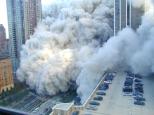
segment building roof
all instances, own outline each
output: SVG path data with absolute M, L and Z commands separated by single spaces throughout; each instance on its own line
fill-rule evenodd
M 73 103 L 62 103 L 55 105 L 53 109 L 58 109 L 67 111 L 68 110 L 73 106 Z

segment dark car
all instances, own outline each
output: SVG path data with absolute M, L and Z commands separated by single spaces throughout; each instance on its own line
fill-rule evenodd
M 143 85 L 137 85 L 136 83 L 135 88 L 139 87 L 137 88 L 143 88 Z
M 134 88 L 139 90 L 143 90 L 143 87 L 141 86 L 135 86 Z
M 143 87 L 135 87 L 135 90 L 143 90 Z
M 125 81 L 124 84 L 124 86 L 132 86 L 133 84 L 133 82 L 129 82 Z
M 137 105 L 145 105 L 145 102 L 141 101 L 134 101 L 134 104 Z
M 137 91 L 135 91 L 134 93 L 133 91 L 133 96 L 136 97 L 143 97 L 143 93 L 141 93 Z
M 111 75 L 107 75 L 104 80 L 106 81 L 111 80 L 112 81 L 114 77 L 112 74 Z
M 74 99 L 74 104 L 77 105 L 81 105 L 81 98 L 78 96 L 77 95 Z
M 138 74 L 135 74 L 135 78 L 142 79 L 142 76 Z
M 144 90 L 142 89 L 135 88 L 135 91 L 140 93 L 144 93 Z
M 97 95 L 106 95 L 106 93 L 104 92 L 96 92 Z
M 133 81 L 133 77 L 126 77 L 126 81 Z
M 138 82 L 142 82 L 140 79 L 136 79 L 133 81 Z
M 94 96 L 93 100 L 100 101 L 104 100 L 103 99 L 103 97 L 99 96 L 95 97 Z
M 143 84 L 141 83 L 135 83 L 135 86 L 141 86 L 142 88 Z
M 127 85 L 133 85 L 133 79 L 126 79 L 126 81 L 124 83 L 125 87 Z
M 89 104 L 92 105 L 100 105 L 100 103 L 95 101 L 90 101 Z
M 134 74 L 133 73 L 129 71 L 125 71 L 128 76 L 134 76 Z
M 137 97 L 139 96 L 133 98 L 136 100 L 139 101 L 145 101 L 145 98 L 141 97 Z
M 71 114 L 73 115 L 79 115 L 79 111 L 76 111 Z
M 101 85 L 100 85 L 98 89 L 101 90 L 107 90 L 109 88 L 109 84 L 105 83 Z
M 123 87 L 123 92 L 132 92 L 134 90 L 131 88 L 125 87 L 124 89 Z

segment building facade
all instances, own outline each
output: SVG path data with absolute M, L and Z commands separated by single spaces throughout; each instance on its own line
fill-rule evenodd
M 0 58 L 0 94 L 3 92 L 10 90 L 13 88 L 14 88 L 13 76 L 12 67 L 11 60 L 8 58 Z
M 25 35 L 25 40 L 29 39 L 31 37 L 29 36 L 33 34 L 36 27 L 41 20 L 42 14 L 42 9 L 41 0 L 24 0 L 24 19 Z
M 6 0 L 7 6 L 8 23 L 9 32 L 10 46 L 10 54 L 13 66 L 13 67 L 14 75 L 19 65 L 20 52 L 22 45 L 24 42 L 24 35 L 23 18 L 23 0 Z
M 141 23 L 141 19 L 144 12 L 144 9 L 140 8 L 134 8 L 132 5 L 132 0 L 114 0 L 114 11 L 115 9 L 114 14 L 114 34 L 115 36 L 118 32 L 119 31 L 128 26 L 134 29 L 135 31 L 138 28 Z
M 0 55 L 2 55 L 8 53 L 8 45 L 9 41 L 10 40 L 6 39 L 6 34 L 4 26 L 1 24 L 0 25 Z
M 9 31 L 10 45 L 10 53 L 12 61 L 13 67 L 13 71 L 15 76 L 16 71 L 19 66 L 20 60 L 20 52 L 22 48 L 22 46 L 25 42 L 26 40 L 30 38 L 30 34 L 31 36 L 34 32 L 34 30 L 40 20 L 41 20 L 42 12 L 41 0 L 6 0 L 7 6 L 8 24 Z

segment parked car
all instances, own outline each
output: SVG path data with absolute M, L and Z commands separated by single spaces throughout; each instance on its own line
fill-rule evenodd
M 143 88 L 143 85 L 136 85 L 133 87 L 138 88 Z
M 143 82 L 139 79 L 134 79 L 135 82 Z
M 144 93 L 144 91 L 140 89 L 136 89 L 134 90 L 140 93 Z
M 97 88 L 100 90 L 107 90 L 109 88 L 109 84 L 105 83 L 99 86 L 101 87 Z
M 86 109 L 91 110 L 97 111 L 96 110 L 98 109 L 95 107 L 88 107 L 90 106 L 86 107 Z M 87 115 L 89 115 L 88 113 Z
M 115 76 L 111 73 L 108 73 L 105 78 L 104 80 L 107 81 L 107 80 L 111 80 L 112 81 L 114 77 Z
M 134 101 L 134 104 L 137 105 L 145 105 L 145 102 L 141 101 Z
M 136 100 L 139 101 L 145 101 L 145 98 L 141 97 L 137 97 L 139 96 L 133 98 Z
M 113 82 L 111 80 L 108 80 L 104 81 L 104 83 L 111 84 Z
M 143 93 L 142 93 L 135 91 L 134 91 L 132 96 L 134 97 L 138 96 L 136 97 L 143 97 Z
M 71 114 L 73 115 L 79 115 L 79 111 L 76 111 Z
M 125 81 L 124 84 L 126 86 L 128 86 L 133 85 L 133 81 Z
M 129 71 L 125 71 L 128 76 L 134 76 L 134 74 L 133 73 Z
M 90 101 L 89 104 L 92 105 L 100 105 L 100 103 L 95 101 Z
M 135 91 L 138 91 L 142 93 L 144 92 L 142 87 L 135 87 Z
M 138 74 L 135 74 L 135 78 L 142 79 L 142 76 Z
M 134 78 L 129 76 L 127 78 L 126 76 L 126 81 L 133 81 Z
M 124 89 L 123 87 L 123 92 L 132 92 L 133 90 L 134 89 L 125 87 Z
M 103 97 L 99 96 L 95 97 L 94 96 L 93 100 L 100 101 L 104 100 L 103 99 Z
M 135 86 L 143 86 L 143 84 L 141 83 L 135 83 Z
M 104 92 L 99 92 L 101 91 L 95 93 L 98 95 L 106 95 L 106 93 Z
M 74 99 L 74 104 L 77 105 L 81 105 L 81 98 L 78 96 L 77 95 Z
M 132 96 L 132 93 L 130 92 L 124 92 L 123 96 Z

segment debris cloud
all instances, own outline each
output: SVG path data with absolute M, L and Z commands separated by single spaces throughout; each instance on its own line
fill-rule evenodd
M 154 45 L 153 47 L 154 39 L 154 13 L 152 9 L 147 10 L 142 18 L 142 23 L 136 32 L 128 27 L 119 32 L 118 35 L 110 38 L 109 37 L 113 35 L 113 19 L 114 5 L 113 0 L 56 0 L 53 4 L 44 11 L 43 21 L 40 23 L 35 32 L 23 47 L 23 49 L 21 52 L 21 60 L 20 67 L 17 72 L 18 78 L 21 81 L 25 81 L 32 89 L 36 89 L 37 92 L 41 94 L 55 95 L 59 92 L 64 92 L 68 90 L 70 86 L 70 81 L 76 81 L 77 87 L 78 85 L 77 92 L 81 98 L 83 103 L 89 95 L 96 85 L 101 78 L 105 71 L 109 70 L 124 69 L 133 71 L 135 73 L 141 74 L 146 76 L 147 75 L 154 72 Z M 143 7 L 143 2 L 133 2 L 133 7 Z

